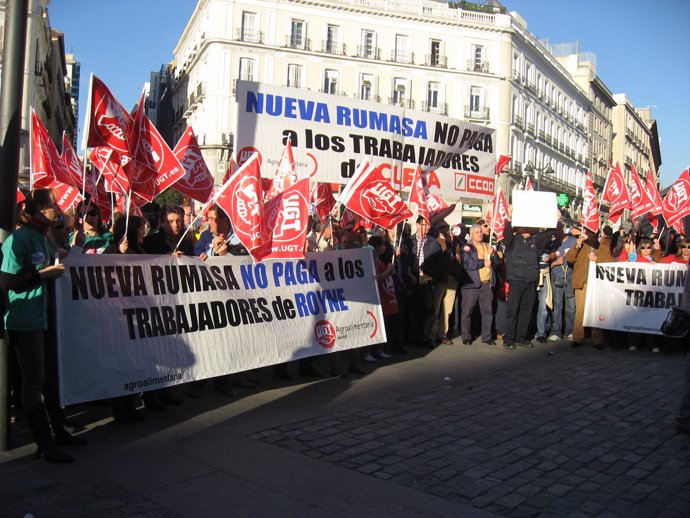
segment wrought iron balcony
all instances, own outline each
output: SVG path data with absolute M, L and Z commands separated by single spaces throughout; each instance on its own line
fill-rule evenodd
M 368 59 L 380 60 L 380 48 L 376 47 L 358 46 L 357 49 L 357 57 Z
M 435 67 L 442 68 L 447 68 L 447 57 L 440 55 L 432 54 L 425 56 L 425 66 Z
M 244 42 L 251 43 L 263 43 L 263 32 L 258 30 L 246 28 L 237 28 L 237 39 Z
M 465 105 L 464 115 L 466 119 L 485 120 L 489 119 L 489 107 L 480 107 L 474 110 L 471 106 Z
M 289 35 L 291 36 L 286 36 L 286 41 L 285 46 L 292 49 L 301 50 L 311 50 L 311 40 L 307 38 L 300 38 L 296 37 Z
M 413 52 L 398 50 L 391 50 L 391 59 L 393 62 L 410 64 L 414 62 L 414 54 Z
M 338 55 L 345 55 L 346 50 L 346 46 L 342 43 L 329 40 L 324 40 L 322 43 L 322 52 Z
M 426 112 L 436 113 L 440 114 L 447 115 L 448 109 L 447 103 L 435 103 L 431 104 L 427 102 L 422 102 L 422 110 Z

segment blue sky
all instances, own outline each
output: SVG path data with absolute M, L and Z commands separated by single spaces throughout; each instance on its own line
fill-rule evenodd
M 661 185 L 668 186 L 690 163 L 690 39 L 687 34 L 690 23 L 690 3 L 685 0 L 660 0 L 656 2 L 637 0 L 581 0 L 577 2 L 557 0 L 503 0 L 509 11 L 517 11 L 525 18 L 532 33 L 553 43 L 578 41 L 580 50 L 593 52 L 597 55 L 598 74 L 613 93 L 625 93 L 635 106 L 652 106 L 660 134 L 662 158 Z M 196 0 L 92 0 L 88 2 L 77 0 L 53 0 L 49 5 L 50 25 L 65 33 L 66 51 L 73 52 L 82 65 L 81 99 L 82 111 L 79 126 L 83 125 L 83 109 L 88 93 L 88 78 L 92 72 L 105 82 L 126 108 L 130 108 L 137 102 L 143 83 L 148 81 L 149 73 L 173 58 L 173 50 L 196 4 Z

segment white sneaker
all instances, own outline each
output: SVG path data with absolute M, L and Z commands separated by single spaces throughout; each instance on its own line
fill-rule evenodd
M 573 335 L 572 333 L 567 336 L 567 340 L 572 341 L 573 339 Z
M 629 346 L 629 351 L 637 351 L 637 347 L 633 345 Z
M 652 350 L 653 353 L 660 353 L 660 349 L 658 347 L 654 347 Z
M 560 340 L 561 339 L 560 336 L 556 335 L 557 334 L 553 334 L 549 336 L 548 339 L 549 342 L 555 342 Z
M 366 353 L 362 355 L 361 360 L 368 363 L 374 363 L 377 361 L 376 360 L 370 353 Z

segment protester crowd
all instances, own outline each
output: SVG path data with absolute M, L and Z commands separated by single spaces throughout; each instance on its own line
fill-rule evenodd
M 437 217 L 418 217 L 414 226 L 402 222 L 394 231 L 367 227 L 355 218 L 340 221 L 312 219 L 304 251 L 315 252 L 364 247 L 370 249 L 376 265 L 375 272 L 388 343 L 331 354 L 329 373 L 318 372 L 311 357 L 299 361 L 297 371 L 301 376 L 318 377 L 368 373 L 364 365 L 388 361 L 393 354 L 406 354 L 410 345 L 432 349 L 439 346 L 503 347 L 509 350 L 538 347 L 551 342 L 570 340 L 572 347 L 581 347 L 589 337 L 595 349 L 611 348 L 671 353 L 680 343 L 654 335 L 605 331 L 583 327 L 587 277 L 592 262 L 644 262 L 689 264 L 690 240 L 673 230 L 649 235 L 604 227 L 599 234 L 560 221 L 555 229 L 513 228 L 507 223 L 502 241 L 495 242 L 490 223 L 482 218 L 469 226 Z M 170 254 L 195 256 L 202 260 L 212 256 L 247 255 L 247 251 L 234 237 L 227 214 L 214 204 L 205 211 L 203 226 L 194 225 L 194 207 L 189 204 L 152 207 L 142 217 L 117 215 L 105 223 L 97 206 L 84 200 L 72 211 L 61 215 L 51 189 L 38 189 L 29 195 L 17 218 L 18 228 L 4 245 L 0 283 L 8 298 L 5 321 L 16 362 L 11 392 L 15 413 L 22 409 L 38 448 L 38 456 L 54 462 L 71 462 L 74 458 L 60 447 L 82 445 L 85 441 L 68 433 L 57 398 L 57 366 L 51 280 L 63 274 L 62 258 L 71 253 L 140 254 Z M 185 396 L 196 399 L 204 397 L 205 381 L 147 392 L 140 396 L 146 411 L 161 412 L 169 405 L 182 405 Z M 114 420 L 128 424 L 143 419 L 137 394 L 110 400 Z M 232 396 L 234 386 L 253 387 L 260 381 L 258 372 L 246 372 L 212 379 L 213 388 L 222 395 Z M 291 379 L 293 369 L 283 364 L 272 369 L 276 378 Z

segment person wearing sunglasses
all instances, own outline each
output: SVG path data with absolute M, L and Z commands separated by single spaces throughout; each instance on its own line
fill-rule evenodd
M 88 201 L 82 201 L 76 206 L 75 217 L 75 229 L 69 236 L 70 251 L 91 254 L 102 254 L 110 246 L 113 241 L 113 235 L 108 230 L 102 220 L 100 210 L 95 203 Z
M 619 258 L 619 262 L 657 263 L 661 253 L 658 240 L 647 237 L 641 237 L 636 248 L 632 239 L 624 245 L 624 248 Z M 654 353 L 660 353 L 659 340 L 657 335 L 639 333 L 628 333 L 629 351 L 636 351 L 641 348 L 645 349 L 649 349 Z
M 690 264 L 690 240 L 684 237 L 677 245 L 677 253 L 669 255 L 663 258 L 661 262 L 668 264 L 673 263 L 677 263 Z

